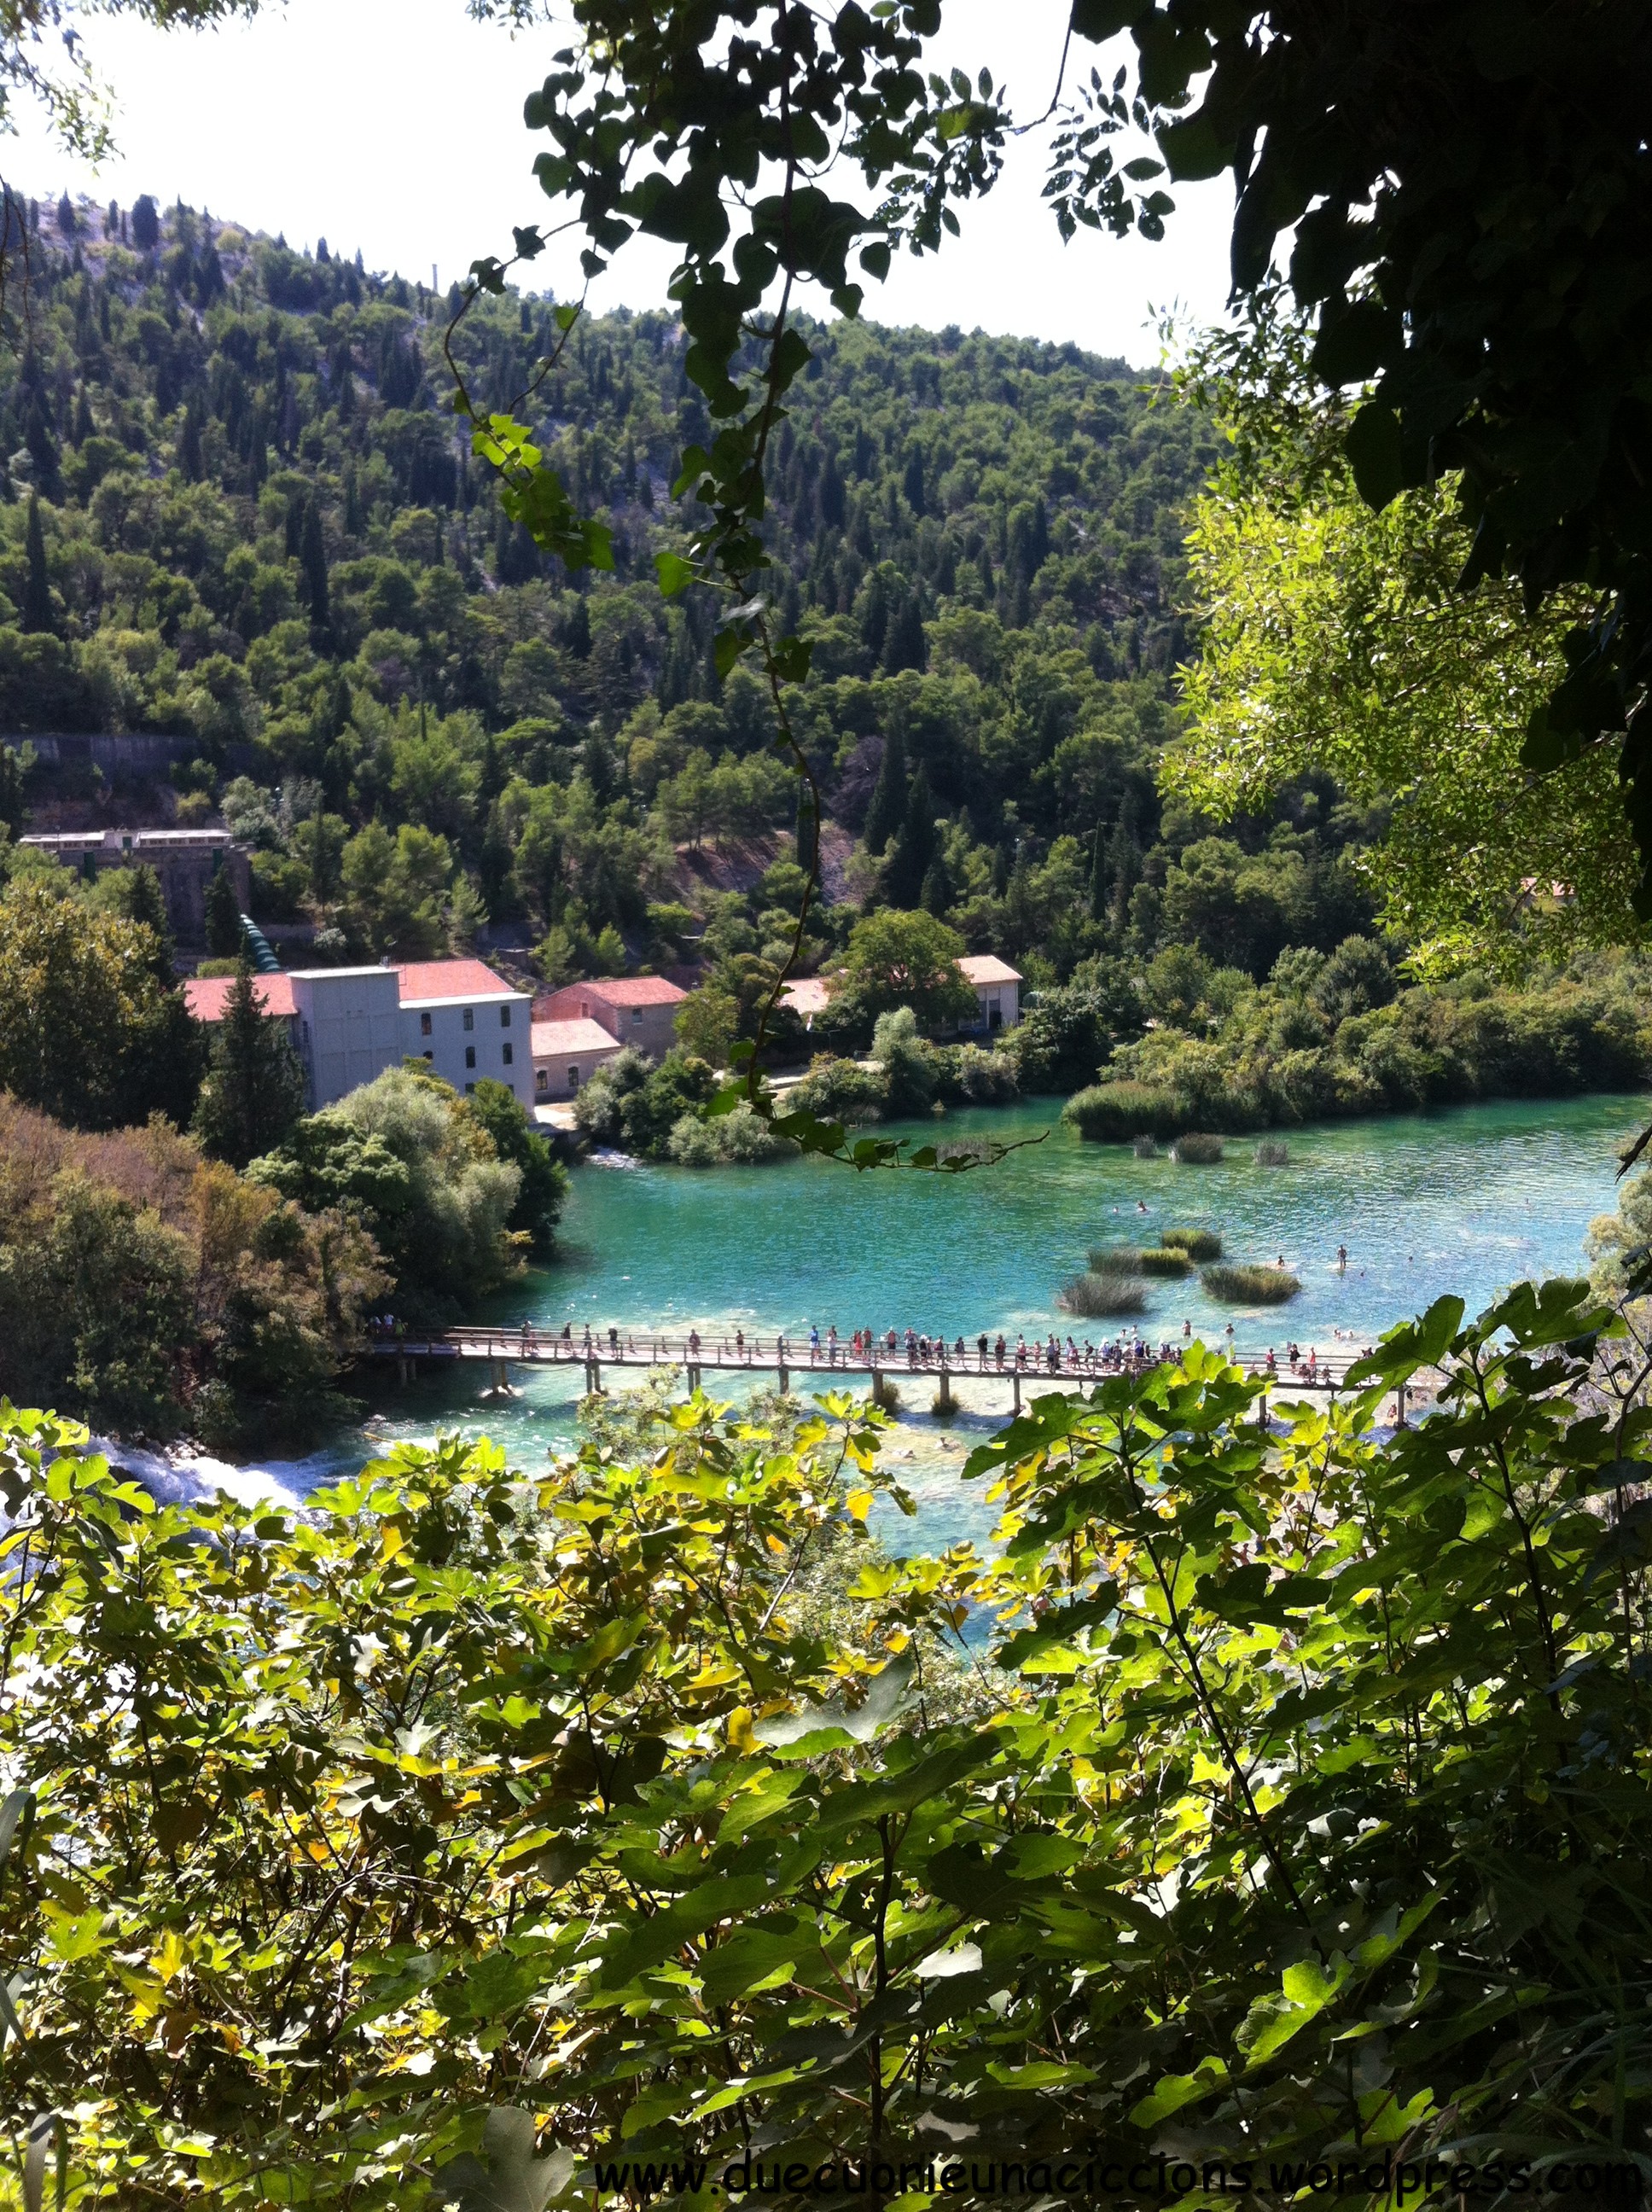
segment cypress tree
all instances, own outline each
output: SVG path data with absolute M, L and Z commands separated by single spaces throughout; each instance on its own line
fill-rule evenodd
M 31 493 L 26 540 L 27 571 L 21 614 L 21 628 L 25 632 L 50 633 L 56 628 L 47 573 L 46 550 L 38 493 Z
M 168 915 L 158 875 L 154 868 L 146 865 L 121 871 L 118 879 L 119 906 L 126 919 L 148 927 L 153 933 L 156 949 L 151 969 L 158 982 L 166 989 L 176 988 L 174 945 Z
M 920 895 L 920 903 L 926 911 L 938 918 L 944 918 L 952 903 L 953 887 L 944 854 L 938 845 L 924 878 Z
M 228 868 L 221 866 L 210 879 L 204 901 L 205 929 L 209 949 L 215 957 L 224 958 L 238 957 L 243 947 L 243 927 L 239 902 Z
M 153 252 L 160 241 L 160 227 L 157 210 L 153 196 L 145 193 L 134 204 L 131 212 L 131 225 L 133 241 L 140 251 L 146 253 Z
M 197 483 L 203 479 L 204 468 L 201 434 L 202 421 L 197 400 L 192 396 L 186 407 L 177 452 L 178 466 L 185 481 Z
M 909 787 L 901 834 L 885 870 L 884 888 L 890 904 L 909 909 L 920 906 L 926 878 L 937 855 L 933 797 L 926 771 L 920 765 Z
M 1105 849 L 1102 828 L 1099 822 L 1093 836 L 1090 890 L 1090 908 L 1091 919 L 1098 922 L 1105 921 L 1108 909 L 1108 882 L 1105 861 Z
M 33 757 L 32 747 L 26 757 L 9 743 L 0 743 L 0 833 L 15 840 L 22 831 L 25 817 L 23 787 L 27 769 Z
M 795 826 L 796 863 L 807 872 L 812 873 L 817 863 L 818 844 L 815 812 L 808 785 L 800 777 L 798 782 Z
M 927 649 L 920 604 L 915 592 L 903 593 L 889 625 L 881 665 L 888 673 L 894 674 L 907 669 L 921 671 L 926 664 Z
M 330 627 L 328 571 L 319 501 L 313 495 L 304 512 L 299 556 L 310 607 L 312 627 L 316 631 L 325 632 Z
M 239 1170 L 283 1142 L 304 1111 L 303 1073 L 280 1020 L 267 1018 L 261 1010 L 250 964 L 243 956 L 213 1043 L 210 1073 L 195 1112 L 192 1129 L 207 1151 Z
M 906 808 L 907 763 L 903 736 L 897 727 L 885 740 L 883 760 L 865 823 L 864 839 L 867 852 L 876 857 L 884 854 Z

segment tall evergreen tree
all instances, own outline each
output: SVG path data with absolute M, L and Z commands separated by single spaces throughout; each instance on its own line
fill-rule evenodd
M 1090 908 L 1091 919 L 1099 922 L 1106 919 L 1108 908 L 1108 877 L 1106 861 L 1106 848 L 1101 824 L 1098 823 L 1093 836 L 1090 889 Z
M 885 740 L 883 759 L 868 810 L 864 830 L 864 840 L 868 854 L 881 857 L 902 820 L 907 803 L 907 762 L 903 737 L 897 726 Z
M 818 843 L 814 809 L 807 785 L 800 780 L 798 786 L 795 822 L 795 842 L 797 864 L 807 872 L 813 872 L 818 856 Z
M 918 595 L 909 591 L 902 593 L 890 621 L 881 662 L 885 672 L 892 675 L 908 668 L 920 671 L 927 665 L 927 646 Z
M 884 874 L 885 894 L 892 905 L 910 909 L 920 905 L 925 880 L 937 852 L 933 797 L 926 773 L 921 764 L 911 781 L 899 839 L 891 854 Z
M 308 599 L 313 630 L 325 634 L 330 628 L 329 582 L 326 556 L 319 501 L 312 495 L 305 509 L 301 529 L 299 558 Z
M 238 1169 L 282 1143 L 300 1119 L 304 1109 L 304 1075 L 281 1022 L 262 1012 L 251 965 L 243 957 L 212 1044 L 210 1072 L 194 1115 L 193 1131 L 207 1151 Z
M 128 920 L 146 926 L 153 934 L 156 949 L 150 969 L 161 987 L 169 990 L 176 988 L 175 946 L 160 878 L 153 867 L 146 865 L 122 870 L 115 878 L 114 898 L 118 909 Z
M 198 401 L 192 396 L 187 405 L 177 451 L 177 465 L 186 482 L 197 483 L 202 480 L 204 471 L 202 437 L 202 422 Z
M 46 550 L 38 493 L 31 493 L 26 538 L 27 569 L 21 614 L 21 629 L 27 633 L 47 633 L 55 630 L 56 623 L 47 573 Z
M 21 753 L 9 743 L 0 742 L 0 836 L 15 839 L 21 834 L 26 813 L 23 798 L 23 788 L 28 768 L 33 764 L 33 749 L 26 747 Z
M 144 194 L 134 204 L 131 211 L 131 224 L 132 241 L 142 252 L 152 252 L 158 245 L 160 238 L 159 217 L 155 200 L 149 194 Z
M 210 881 L 204 902 L 206 937 L 210 951 L 216 957 L 234 958 L 242 952 L 244 936 L 240 903 L 229 870 L 221 866 Z

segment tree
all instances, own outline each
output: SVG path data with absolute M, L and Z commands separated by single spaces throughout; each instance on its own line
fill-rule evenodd
M 313 630 L 324 636 L 331 628 L 328 567 L 319 499 L 313 494 L 305 507 L 301 528 L 299 557 Z
M 26 744 L 20 748 L 7 743 L 0 743 L 0 836 L 15 841 L 21 834 L 27 817 L 24 793 L 27 778 L 35 763 L 35 749 Z
M 486 1132 L 500 1160 L 516 1168 L 521 1181 L 507 1224 L 511 1232 L 524 1237 L 535 1258 L 549 1259 L 555 1249 L 556 1225 L 566 1206 L 571 1188 L 568 1170 L 553 1154 L 549 1140 L 531 1126 L 525 1109 L 506 1085 L 492 1079 L 482 1079 L 465 1103 L 467 1110 Z
M 851 933 L 843 966 L 843 981 L 874 1015 L 902 1006 L 910 1006 L 926 1029 L 970 1016 L 976 1008 L 975 994 L 956 964 L 963 945 L 957 934 L 932 915 L 920 911 L 877 913 L 857 922 Z
M 898 725 L 884 738 L 883 756 L 862 834 L 867 852 L 876 857 L 883 855 L 900 825 L 908 804 L 906 753 L 903 738 Z
M 27 570 L 20 615 L 21 629 L 27 633 L 48 633 L 56 631 L 57 622 L 47 571 L 46 548 L 38 491 L 30 493 L 26 540 Z
M 252 967 L 243 953 L 222 1018 L 213 1033 L 210 1064 L 191 1127 L 209 1152 L 239 1169 L 284 1143 L 304 1111 L 304 1073 L 288 1038 L 285 1022 L 265 1015 Z
M 11 883 L 0 898 L 0 1087 L 70 1127 L 94 1129 L 118 1127 L 161 1111 L 182 1126 L 193 1109 L 203 1056 L 198 1035 L 179 992 L 160 979 L 161 948 L 151 929 L 79 903 L 39 879 L 25 877 Z
M 937 853 L 934 801 L 926 770 L 920 764 L 909 786 L 899 838 L 885 866 L 884 882 L 885 894 L 892 905 L 910 908 L 920 904 L 925 880 Z
M 1224 817 L 1264 803 L 1297 775 L 1328 769 L 1356 800 L 1372 806 L 1403 793 L 1370 859 L 1388 919 L 1424 963 L 1442 968 L 1517 957 L 1523 945 L 1621 941 L 1639 868 L 1611 756 L 1599 747 L 1538 778 L 1524 757 L 1527 725 L 1564 674 L 1568 606 L 1559 599 L 1530 619 L 1515 584 L 1491 575 L 1470 598 L 1453 588 L 1472 544 L 1455 488 L 1404 493 L 1379 513 L 1366 507 L 1340 470 L 1325 471 L 1295 441 L 1283 460 L 1253 483 L 1228 472 L 1196 502 L 1190 538 L 1195 588 L 1206 613 L 1199 659 L 1183 675 L 1191 736 L 1165 763 L 1169 787 L 1202 810 Z
M 675 1012 L 674 1030 L 683 1052 L 719 1069 L 728 1067 L 732 1049 L 741 1031 L 741 1008 L 739 1000 L 732 993 L 709 982 L 689 993 Z
M 240 953 L 243 942 L 243 928 L 240 902 L 229 869 L 221 866 L 210 880 L 204 901 L 206 938 L 210 951 L 218 958 L 233 958 Z
M 154 198 L 147 193 L 139 197 L 131 208 L 131 222 L 132 242 L 141 252 L 151 253 L 158 247 L 161 234 L 158 211 Z

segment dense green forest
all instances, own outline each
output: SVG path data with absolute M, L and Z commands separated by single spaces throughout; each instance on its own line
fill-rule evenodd
M 194 735 L 197 755 L 173 772 L 185 819 L 222 814 L 257 845 L 255 908 L 265 921 L 313 920 L 322 957 L 425 953 L 493 933 L 537 947 L 547 977 L 677 957 L 709 927 L 708 962 L 772 957 L 790 885 L 762 879 L 794 821 L 793 785 L 768 751 L 770 708 L 753 676 L 716 677 L 711 594 L 661 599 L 651 556 L 681 537 L 667 480 L 682 446 L 708 428 L 671 315 L 620 313 L 579 325 L 524 411 L 580 505 L 612 527 L 614 572 L 572 580 L 501 513 L 494 485 L 450 414 L 440 338 L 458 300 L 244 233 L 187 210 L 78 210 L 44 209 L 0 381 L 4 481 L 0 713 L 8 731 L 151 730 Z M 1152 770 L 1184 653 L 1182 514 L 1215 450 L 1211 425 L 1126 368 L 1061 346 L 840 324 L 810 332 L 817 354 L 778 437 L 769 521 L 782 614 L 815 640 L 814 670 L 797 716 L 827 799 L 826 905 L 808 951 L 817 964 L 868 900 L 944 915 L 970 950 L 1001 951 L 1047 982 L 1101 955 L 1151 952 L 1181 933 L 1175 872 L 1210 825 L 1160 807 Z M 1311 778 L 1230 835 L 1236 955 L 1260 976 L 1287 943 L 1331 948 L 1370 915 L 1346 857 L 1369 826 Z M 477 303 L 455 343 L 478 405 L 508 404 L 558 339 L 550 301 L 510 295 Z

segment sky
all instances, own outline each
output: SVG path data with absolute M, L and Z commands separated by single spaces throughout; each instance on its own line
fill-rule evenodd
M 448 283 L 482 253 L 509 253 L 511 226 L 556 218 L 531 174 L 533 155 L 549 142 L 524 129 L 520 105 L 562 40 L 553 28 L 519 36 L 468 20 L 462 0 L 290 0 L 270 13 L 213 30 L 162 33 L 127 19 L 88 20 L 85 45 L 115 98 L 117 154 L 98 171 L 66 155 L 36 115 L 19 107 L 17 136 L 0 142 L 0 168 L 15 188 L 41 198 L 67 189 L 128 204 L 146 190 L 313 248 L 319 237 L 374 269 Z M 1230 188 L 1223 180 L 1180 190 L 1163 243 L 1084 233 L 1065 248 L 1041 198 L 1043 143 L 1031 136 L 1013 147 L 999 184 L 986 201 L 960 210 L 962 233 L 937 256 L 899 257 L 885 285 L 868 284 L 865 314 L 884 323 L 969 328 L 1078 344 L 1147 368 L 1159 358 L 1156 319 L 1171 307 L 1195 322 L 1218 319 L 1225 292 Z M 1042 112 L 1054 87 L 1067 11 L 1062 0 L 949 0 L 937 64 L 990 68 L 1020 114 Z M 592 309 L 663 305 L 671 251 L 639 237 L 592 290 Z M 555 245 L 530 279 L 568 296 L 579 291 L 576 242 Z

